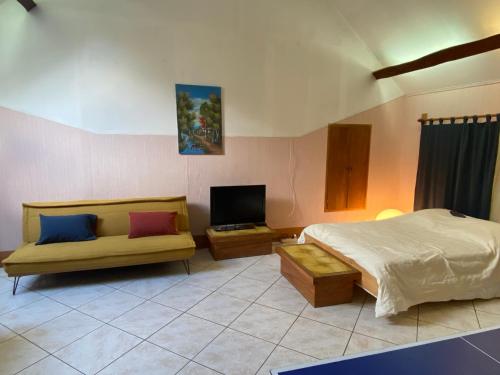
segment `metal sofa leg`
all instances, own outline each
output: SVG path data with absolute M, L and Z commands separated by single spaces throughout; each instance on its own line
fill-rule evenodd
M 15 276 L 14 279 L 12 294 L 15 295 L 19 282 L 21 276 Z
M 190 268 L 189 259 L 185 259 L 187 260 L 183 260 L 183 263 L 185 268 L 188 275 L 190 274 Z

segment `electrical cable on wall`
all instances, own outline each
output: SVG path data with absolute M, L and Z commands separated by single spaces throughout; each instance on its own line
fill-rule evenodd
M 292 208 L 288 216 L 288 217 L 292 217 L 295 211 L 296 207 L 296 193 L 294 185 L 295 179 L 295 170 L 296 162 L 294 152 L 294 140 L 290 138 L 289 145 L 289 185 L 291 193 L 292 203 Z
M 186 169 L 185 167 L 186 175 L 186 187 L 185 192 L 186 190 L 186 196 L 190 195 L 189 194 L 189 157 L 187 157 L 186 160 Z

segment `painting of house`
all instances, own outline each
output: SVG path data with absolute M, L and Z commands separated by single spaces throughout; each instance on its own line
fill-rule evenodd
M 176 93 L 178 136 L 179 153 L 185 155 L 218 155 L 223 154 L 222 133 L 221 87 L 213 86 L 208 86 L 176 84 Z

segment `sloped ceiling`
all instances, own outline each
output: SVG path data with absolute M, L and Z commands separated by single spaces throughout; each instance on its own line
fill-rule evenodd
M 98 133 L 177 135 L 174 83 L 217 85 L 223 87 L 224 127 L 225 136 L 299 136 L 403 95 L 393 80 L 376 81 L 370 73 L 382 66 L 329 0 L 215 0 L 208 2 L 200 0 L 37 0 L 37 8 L 28 13 L 14 0 L 6 0 L 0 7 L 0 106 Z
M 404 0 L 331 0 L 334 5 L 385 67 L 406 62 L 447 47 L 472 41 L 500 33 L 500 0 L 420 0 L 416 1 Z M 395 78 L 398 85 L 406 94 L 410 94 L 500 80 L 500 50 L 444 64 L 431 68 L 399 76 Z

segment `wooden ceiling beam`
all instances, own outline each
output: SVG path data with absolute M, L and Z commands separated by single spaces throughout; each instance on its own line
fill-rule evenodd
M 438 51 L 412 61 L 405 63 L 384 68 L 376 71 L 371 74 L 377 79 L 383 79 L 435 66 L 444 63 L 468 57 L 487 52 L 500 48 L 500 33 L 480 40 L 455 46 Z
M 37 6 L 37 5 L 34 0 L 18 0 L 18 1 L 28 12 L 32 9 Z

